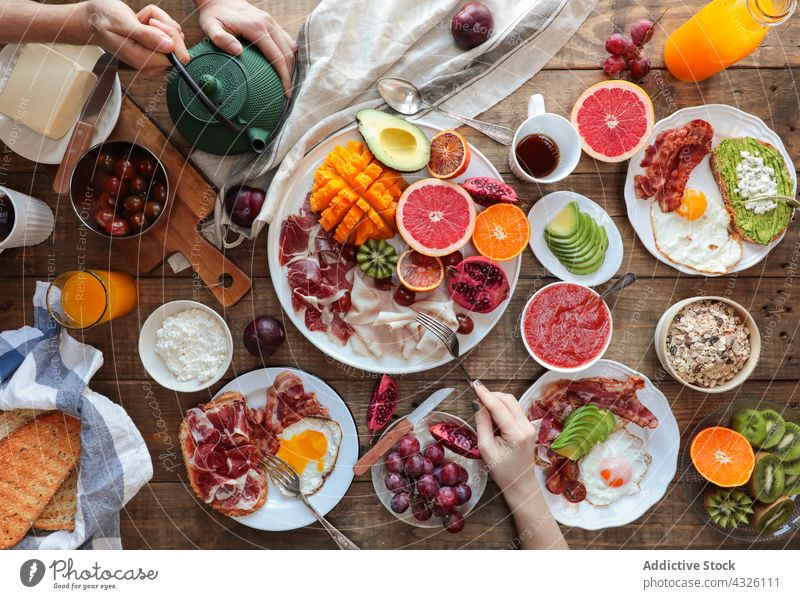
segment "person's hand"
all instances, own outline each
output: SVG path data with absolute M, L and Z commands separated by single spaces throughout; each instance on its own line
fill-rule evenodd
M 141 71 L 146 75 L 156 75 L 171 65 L 164 54 L 172 52 L 183 62 L 188 62 L 189 58 L 180 25 L 158 6 L 149 5 L 136 13 L 123 2 L 116 0 L 89 0 L 82 4 L 88 29 L 86 42 L 96 44 L 114 55 L 121 61 Z
M 295 62 L 296 45 L 294 39 L 267 13 L 252 5 L 246 0 L 195 0 L 199 10 L 200 25 L 203 31 L 216 46 L 234 55 L 239 55 L 243 49 L 236 36 L 240 36 L 254 43 L 262 53 L 271 63 L 280 77 L 286 95 L 291 96 L 291 80 Z
M 535 429 L 524 413 L 515 397 L 510 394 L 490 391 L 479 382 L 475 382 L 474 388 L 480 400 L 481 407 L 475 415 L 479 449 L 493 479 L 507 497 L 517 491 L 521 494 L 531 493 L 537 488 L 533 470 L 535 456 L 536 436 Z M 495 424 L 498 428 L 497 435 L 494 429 Z

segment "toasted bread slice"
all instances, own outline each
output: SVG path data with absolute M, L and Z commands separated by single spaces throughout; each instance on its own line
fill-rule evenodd
M 181 424 L 179 438 L 180 445 L 190 485 L 198 498 L 202 496 L 196 482 L 193 470 L 190 466 L 190 460 L 195 451 L 196 445 L 189 431 L 186 417 Z M 212 501 L 209 505 L 217 511 L 228 517 L 239 517 L 255 512 L 265 504 L 268 494 L 268 485 L 266 475 L 262 470 L 260 474 L 262 481 L 262 489 L 257 502 L 252 508 L 247 510 L 235 509 L 228 509 L 220 506 L 217 501 Z M 206 404 L 211 407 L 225 404 L 243 398 L 239 392 L 228 392 Z
M 73 531 L 75 527 L 75 518 L 77 507 L 77 490 L 79 475 L 79 468 L 75 467 L 33 524 L 34 528 L 44 531 L 55 531 L 60 530 Z
M 714 178 L 721 195 L 725 207 L 730 217 L 730 229 L 735 232 L 744 240 L 751 243 L 763 245 L 751 237 L 746 231 L 741 228 L 737 222 L 735 212 L 728 187 L 720 169 L 716 152 L 712 151 L 710 154 L 710 167 Z M 768 244 L 782 236 L 788 226 L 789 221 L 784 228 L 775 232 L 774 236 L 769 240 Z M 754 140 L 759 144 L 769 149 L 777 151 L 773 145 L 763 140 Z M 784 162 L 784 169 L 786 167 Z
M 0 549 L 10 548 L 20 541 L 28 531 L 77 464 L 80 457 L 80 421 L 58 411 L 37 418 L 18 429 L 0 442 Z
M 0 412 L 0 440 L 4 439 L 15 431 L 33 420 L 37 414 L 37 410 L 21 409 L 5 411 Z M 41 415 L 46 412 L 40 412 Z

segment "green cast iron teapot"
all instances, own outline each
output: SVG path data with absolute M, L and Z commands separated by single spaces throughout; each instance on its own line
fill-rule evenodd
M 184 66 L 173 54 L 168 56 L 174 67 L 170 75 L 167 90 L 167 104 L 170 115 L 177 129 L 197 148 L 216 155 L 240 154 L 250 151 L 260 153 L 265 150 L 271 137 L 282 120 L 286 102 L 280 79 L 274 68 L 255 46 L 243 43 L 243 52 L 235 58 L 207 41 L 203 41 L 189 49 L 190 61 Z

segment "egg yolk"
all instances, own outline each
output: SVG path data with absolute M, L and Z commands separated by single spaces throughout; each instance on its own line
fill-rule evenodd
M 683 194 L 680 205 L 675 212 L 690 222 L 700 217 L 705 213 L 707 206 L 707 200 L 705 194 L 700 191 L 692 189 L 687 189 Z
M 632 475 L 632 469 L 630 465 L 627 461 L 616 458 L 612 458 L 603 461 L 601 465 L 600 475 L 610 488 L 618 488 L 626 484 L 630 479 Z
M 322 433 L 315 430 L 305 430 L 288 439 L 282 440 L 277 456 L 287 462 L 297 473 L 303 473 L 310 462 L 317 462 L 317 471 L 321 472 L 324 467 L 324 463 L 321 459 L 327 451 L 327 437 Z

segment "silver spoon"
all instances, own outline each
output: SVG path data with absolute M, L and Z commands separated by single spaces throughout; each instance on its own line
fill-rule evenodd
M 783 202 L 794 208 L 800 208 L 800 201 L 794 197 L 779 195 L 771 195 L 769 196 L 762 196 L 750 199 L 744 202 L 745 207 L 749 208 L 754 205 L 757 205 L 758 203 L 770 200 L 775 201 Z
M 394 77 L 385 77 L 378 80 L 377 85 L 378 92 L 387 104 L 399 113 L 409 116 L 416 114 L 424 108 L 430 108 L 452 118 L 458 119 L 478 131 L 500 143 L 507 146 L 511 146 L 514 134 L 511 129 L 501 126 L 470 118 L 449 111 L 425 101 L 418 87 L 409 81 Z
M 599 299 L 603 299 L 611 294 L 620 290 L 636 282 L 637 278 L 636 274 L 632 272 L 626 272 L 613 284 L 601 294 L 600 293 Z

